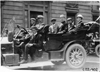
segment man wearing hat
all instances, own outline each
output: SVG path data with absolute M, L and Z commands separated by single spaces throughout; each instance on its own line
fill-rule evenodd
M 40 29 L 45 26 L 44 21 L 44 16 L 42 15 L 38 15 L 37 18 L 38 23 L 36 25 L 37 29 Z
M 79 14 L 77 16 L 77 25 L 83 24 L 83 20 L 82 22 L 83 18 L 83 15 Z
M 31 18 L 30 23 L 30 30 L 28 30 L 32 33 L 29 34 L 34 34 L 36 31 L 36 29 L 34 28 L 36 24 L 36 19 L 35 18 Z
M 85 27 L 85 26 L 82 20 L 83 20 L 83 15 L 79 14 L 77 16 L 77 23 L 75 28 L 69 31 L 72 32 L 74 32 L 72 31 L 76 32 L 84 27 Z
M 31 18 L 30 23 L 30 27 L 35 26 L 36 19 L 35 18 Z
M 72 18 L 68 18 L 67 21 L 68 27 L 68 31 L 69 31 L 75 28 L 74 24 L 72 20 Z
M 49 28 L 49 33 L 52 34 L 56 34 L 58 30 L 58 27 L 56 23 L 56 19 L 54 17 L 53 19 L 52 17 L 51 22 L 52 23 Z
M 63 14 L 60 15 L 61 22 L 59 26 L 59 32 L 57 33 L 63 33 L 67 30 L 68 26 L 65 19 L 65 15 Z
M 65 24 L 66 24 L 66 18 L 64 14 L 61 14 L 60 16 L 61 22 L 60 27 Z
M 62 14 L 60 15 L 61 23 L 65 23 L 66 22 L 66 18 L 64 14 Z

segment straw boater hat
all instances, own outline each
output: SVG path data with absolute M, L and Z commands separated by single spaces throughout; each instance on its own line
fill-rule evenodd
M 60 18 L 63 18 L 64 17 L 65 19 L 65 15 L 63 13 L 62 15 L 61 13 Z
M 78 13 L 77 18 L 82 18 L 83 19 L 84 18 L 83 15 L 79 14 Z
M 45 18 L 44 17 L 43 15 L 39 15 L 38 14 L 37 19 L 41 18 Z
M 72 19 L 72 18 L 68 18 L 67 21 L 73 20 Z

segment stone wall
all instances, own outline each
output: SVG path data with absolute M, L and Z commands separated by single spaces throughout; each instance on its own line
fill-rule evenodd
M 68 2 L 64 1 L 61 2 L 57 1 L 59 2 L 53 1 L 51 5 L 51 18 L 56 18 L 58 23 L 59 21 L 60 23 L 60 17 L 59 19 L 60 15 L 60 14 L 64 14 L 66 17 L 67 15 L 66 16 L 67 12 L 65 9 L 66 7 L 66 3 Z M 93 20 L 92 19 L 91 6 L 92 5 L 88 5 L 89 1 L 87 2 L 83 2 L 83 3 L 79 1 L 77 2 L 78 4 L 78 9 L 79 9 L 77 13 L 79 13 L 83 15 L 84 17 L 83 21 L 85 22 Z M 74 3 L 74 2 L 73 1 L 73 3 Z
M 66 4 L 63 2 L 52 2 L 51 7 L 51 18 L 56 18 L 58 23 L 59 21 L 60 23 L 60 15 L 63 14 L 66 16 L 66 13 L 65 8 Z
M 24 5 L 23 7 L 23 2 L 19 1 L 5 1 L 1 8 L 2 12 L 1 10 L 2 14 L 1 16 L 2 18 L 2 28 L 5 26 L 3 25 L 9 23 L 10 20 L 14 17 L 15 17 L 16 21 L 15 20 L 15 24 L 19 24 L 24 25 L 23 18 L 24 20 L 24 10 L 23 12 Z

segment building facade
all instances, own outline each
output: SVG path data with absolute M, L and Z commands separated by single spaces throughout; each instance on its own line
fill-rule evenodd
M 75 22 L 76 22 L 76 15 L 79 13 L 83 15 L 84 16 L 84 20 L 82 21 L 86 22 L 94 20 L 99 16 L 99 5 L 94 5 L 90 4 L 93 2 L 89 1 L 85 1 L 87 2 L 83 1 L 82 2 L 80 1 L 60 1 L 62 2 L 56 1 L 1 1 L 1 29 L 3 28 L 5 24 L 9 22 L 14 16 L 16 20 L 15 23 L 15 24 L 19 24 L 23 26 L 24 27 L 30 27 L 30 18 L 34 17 L 35 19 L 37 15 L 44 15 L 44 21 L 46 24 L 50 24 L 51 17 L 52 18 L 56 18 L 58 23 L 59 21 L 60 23 L 60 15 L 63 14 L 67 17 L 65 18 L 72 17 Z

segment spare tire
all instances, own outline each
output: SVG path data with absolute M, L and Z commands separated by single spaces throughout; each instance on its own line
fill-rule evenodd
M 8 35 L 8 41 L 11 42 L 13 41 L 13 37 L 14 33 L 13 32 L 9 32 Z

